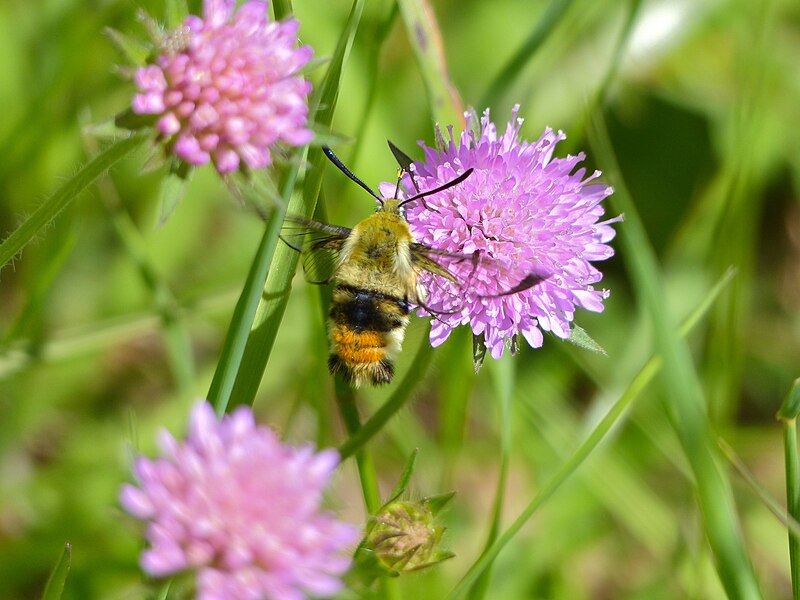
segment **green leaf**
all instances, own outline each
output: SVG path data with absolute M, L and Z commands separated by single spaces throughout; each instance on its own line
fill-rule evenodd
M 506 91 L 511 89 L 516 79 L 522 72 L 527 63 L 533 58 L 544 43 L 557 29 L 558 24 L 567 12 L 574 0 L 554 0 L 549 3 L 546 11 L 518 50 L 503 68 L 490 85 L 479 105 L 481 109 L 498 104 Z
M 151 127 L 156 123 L 156 116 L 149 114 L 137 114 L 130 108 L 128 108 L 118 114 L 114 118 L 113 125 L 118 128 L 130 131 L 135 131 Z M 104 132 L 101 130 L 101 134 Z
M 274 15 L 275 20 L 278 21 L 288 17 L 292 14 L 293 9 L 292 7 L 291 0 L 273 0 L 272 3 Z
M 0 244 L 0 270 L 14 257 L 64 209 L 101 175 L 119 161 L 139 147 L 146 141 L 147 135 L 139 133 L 115 142 L 88 163 L 66 182 L 52 195 L 26 220 Z
M 298 253 L 282 243 L 275 251 L 274 259 L 267 266 L 268 277 L 261 281 L 261 286 L 251 285 L 242 294 L 242 300 L 250 307 L 253 301 L 258 303 L 254 318 L 249 308 L 235 315 L 226 345 L 243 347 L 242 353 L 231 354 L 217 366 L 236 380 L 233 384 L 215 384 L 213 390 L 218 409 L 227 406 L 230 398 L 231 405 L 252 404 L 267 365 L 285 309 L 298 259 Z M 312 102 L 314 121 L 319 125 L 330 127 L 337 101 L 344 63 L 348 57 L 366 0 L 355 0 L 324 79 Z M 281 185 L 282 197 L 288 200 L 288 212 L 309 218 L 313 212 L 322 181 L 324 155 L 319 148 L 312 148 L 307 151 L 308 163 L 301 192 L 295 189 L 298 167 L 291 168 Z M 277 237 L 280 227 L 280 220 L 275 231 L 270 228 L 269 236 Z M 245 328 L 249 329 L 249 334 L 244 341 L 238 337 Z
M 487 349 L 484 338 L 484 334 L 482 333 L 478 335 L 473 335 L 472 339 L 473 343 L 472 345 L 473 349 L 472 353 L 473 359 L 473 365 L 475 374 L 478 374 L 481 369 L 484 362 Z
M 243 290 L 235 307 L 233 315 L 208 394 L 208 400 L 215 408 L 218 415 L 225 414 L 229 401 L 245 350 L 252 320 L 261 299 L 262 292 L 276 246 L 283 219 L 283 213 L 279 210 L 274 210 L 268 218 L 263 235 L 247 276 Z
M 434 122 L 446 125 L 464 124 L 464 107 L 457 90 L 450 79 L 441 35 L 432 6 L 428 0 L 397 0 L 401 15 L 406 27 L 407 34 L 426 88 L 428 103 Z
M 129 65 L 144 66 L 151 52 L 151 48 L 137 39 L 122 33 L 108 26 L 104 31 L 106 35 L 112 43 L 124 56 Z
M 421 501 L 424 507 L 428 509 L 435 518 L 449 503 L 450 503 L 457 493 L 456 491 L 449 492 L 430 496 L 425 498 Z
M 184 196 L 191 170 L 188 172 L 175 172 L 171 171 L 161 180 L 158 199 L 159 209 L 159 214 L 158 227 L 163 226 L 172 214 Z
M 415 464 L 420 450 L 416 447 L 409 457 L 398 481 L 385 504 L 388 504 L 396 500 L 404 493 L 407 488 L 414 469 Z
M 567 341 L 583 349 L 607 356 L 607 353 L 603 347 L 592 338 L 588 334 L 584 329 L 575 323 L 573 323 L 571 329 L 570 336 Z
M 66 542 L 58 562 L 51 573 L 42 596 L 42 600 L 60 600 L 62 596 L 71 564 L 71 544 Z

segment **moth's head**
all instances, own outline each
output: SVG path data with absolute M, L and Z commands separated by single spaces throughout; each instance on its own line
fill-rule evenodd
M 375 212 L 384 212 L 394 214 L 398 214 L 404 218 L 405 218 L 405 209 L 403 206 L 403 201 L 397 198 L 384 198 L 382 202 L 379 202 Z

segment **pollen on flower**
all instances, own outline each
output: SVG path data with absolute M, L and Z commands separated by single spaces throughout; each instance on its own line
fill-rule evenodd
M 121 504 L 131 515 L 147 523 L 146 536 L 149 548 L 142 553 L 141 566 L 148 574 L 159 577 L 190 570 L 197 573 L 198 599 L 226 598 L 232 600 L 259 599 L 280 600 L 333 595 L 342 588 L 340 577 L 350 566 L 350 559 L 342 553 L 357 542 L 360 531 L 319 510 L 323 492 L 340 457 L 332 450 L 316 453 L 309 447 L 296 448 L 283 445 L 269 428 L 256 425 L 250 408 L 242 407 L 218 421 L 209 403 L 201 402 L 193 408 L 186 442 L 179 442 L 165 432 L 160 439 L 161 459 L 138 458 L 134 471 L 139 486 L 125 485 L 120 495 Z
M 599 170 L 586 177 L 585 169 L 578 167 L 585 154 L 554 159 L 555 146 L 567 136 L 548 128 L 534 143 L 518 139 L 522 122 L 516 105 L 504 132 L 499 135 L 487 109 L 480 121 L 479 135 L 473 129 L 477 115 L 467 112 L 467 128 L 455 137 L 451 127 L 449 144 L 439 150 L 422 145 L 425 159 L 415 163 L 414 186 L 408 174 L 403 182 L 406 189 L 434 189 L 472 167 L 475 171 L 462 184 L 426 198 L 427 207 L 418 202 L 408 206 L 407 217 L 415 240 L 450 253 L 471 255 L 476 253 L 492 268 L 476 270 L 469 260 L 447 266 L 466 287 L 424 272 L 420 277 L 428 292 L 426 306 L 438 315 L 431 325 L 431 343 L 436 346 L 444 342 L 455 327 L 468 324 L 476 335 L 481 335 L 493 358 L 500 358 L 508 341 L 521 334 L 533 348 L 543 345 L 543 331 L 549 331 L 561 338 L 568 338 L 576 306 L 600 313 L 609 291 L 596 288 L 603 274 L 591 264 L 611 257 L 614 251 L 608 244 L 616 234 L 611 224 L 622 219 L 600 220 L 605 211 L 600 202 L 612 193 L 612 188 L 598 181 Z M 507 293 L 532 274 L 538 284 L 514 293 Z
M 220 173 L 232 172 L 245 166 L 252 169 L 268 166 L 272 161 L 270 147 L 279 142 L 291 145 L 305 145 L 314 135 L 306 128 L 308 112 L 307 98 L 312 85 L 297 73 L 310 59 L 313 53 L 309 46 L 297 47 L 298 21 L 271 22 L 268 18 L 266 1 L 250 0 L 235 10 L 235 0 L 205 0 L 203 17 L 191 16 L 180 27 L 164 36 L 159 42 L 161 53 L 152 64 L 138 70 L 133 79 L 138 92 L 133 98 L 132 108 L 135 113 L 156 116 L 156 127 L 167 148 L 188 164 L 197 166 L 212 162 Z

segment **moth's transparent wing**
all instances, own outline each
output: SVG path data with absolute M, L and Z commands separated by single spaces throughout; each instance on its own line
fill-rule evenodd
M 460 291 L 472 290 L 480 297 L 500 297 L 512 295 L 532 288 L 548 278 L 551 274 L 542 268 L 532 265 L 517 267 L 494 258 L 479 250 L 469 254 L 455 253 L 430 247 L 420 243 L 413 243 L 412 248 L 412 255 L 415 265 L 421 269 L 449 280 Z
M 313 284 L 325 284 L 331 281 L 338 266 L 339 253 L 345 241 L 352 231 L 348 228 L 324 223 L 295 216 L 287 216 L 280 237 L 289 247 L 301 253 L 303 268 L 306 281 Z

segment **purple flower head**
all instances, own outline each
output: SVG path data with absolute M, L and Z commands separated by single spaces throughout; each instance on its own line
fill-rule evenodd
M 187 570 L 197 571 L 197 597 L 201 600 L 302 600 L 306 595 L 329 596 L 341 589 L 340 576 L 349 568 L 350 559 L 340 553 L 360 538 L 358 530 L 319 510 L 323 491 L 340 458 L 332 449 L 316 453 L 309 447 L 294 448 L 282 445 L 270 428 L 257 426 L 250 408 L 242 407 L 218 421 L 209 403 L 200 402 L 192 410 L 187 440 L 181 443 L 164 431 L 159 440 L 162 457 L 152 460 L 140 457 L 133 468 L 140 487 L 124 485 L 119 499 L 126 511 L 147 523 L 146 537 L 150 547 L 142 553 L 141 567 L 152 576 L 164 576 Z
M 451 129 L 448 147 L 441 152 L 423 145 L 425 161 L 414 163 L 414 176 L 419 190 L 432 189 L 451 180 L 471 167 L 475 171 L 462 183 L 425 200 L 409 204 L 407 217 L 416 240 L 434 248 L 464 255 L 480 256 L 480 264 L 467 260 L 444 265 L 466 286 L 458 286 L 442 278 L 425 273 L 420 277 L 428 292 L 426 304 L 439 318 L 432 321 L 431 342 L 435 347 L 445 341 L 455 326 L 469 324 L 475 335 L 481 335 L 493 358 L 502 357 L 506 341 L 520 333 L 533 348 L 543 345 L 542 331 L 551 331 L 560 338 L 568 338 L 576 306 L 600 313 L 609 291 L 594 288 L 603 276 L 591 263 L 614 255 L 608 242 L 616 235 L 610 224 L 620 219 L 598 221 L 605 212 L 600 202 L 612 193 L 612 188 L 597 181 L 600 171 L 586 177 L 585 168 L 575 169 L 585 155 L 552 158 L 555 145 L 567 137 L 548 128 L 535 143 L 518 139 L 522 120 L 517 118 L 517 105 L 503 135 L 499 135 L 487 109 L 480 121 L 479 134 L 471 130 L 478 116 L 467 112 L 467 129 L 455 140 Z M 538 285 L 509 294 L 528 274 L 543 279 Z M 412 190 L 410 175 L 406 175 L 404 187 Z
M 235 11 L 235 0 L 204 0 L 203 18 L 190 15 L 181 27 L 167 35 L 155 63 L 137 70 L 134 79 L 138 91 L 131 105 L 136 114 L 156 115 L 156 128 L 170 150 L 188 164 L 198 166 L 212 161 L 219 172 L 225 174 L 239 169 L 242 163 L 252 169 L 268 166 L 272 161 L 270 146 L 279 141 L 292 145 L 303 145 L 314 136 L 306 127 L 308 111 L 307 98 L 312 86 L 297 73 L 310 59 L 314 51 L 308 46 L 296 47 L 299 21 L 269 22 L 266 1 L 250 0 Z

